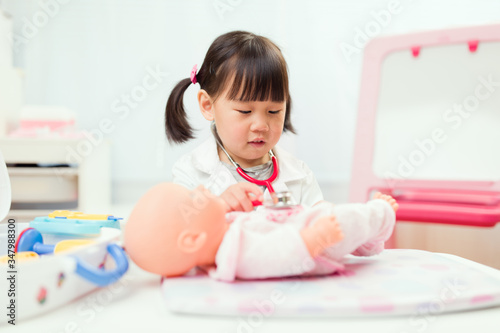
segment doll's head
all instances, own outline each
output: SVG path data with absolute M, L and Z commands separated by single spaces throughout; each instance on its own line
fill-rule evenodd
M 206 92 L 212 102 L 222 99 L 245 102 L 256 101 L 264 101 L 281 102 L 285 105 L 283 109 L 284 119 L 281 125 L 281 130 L 294 132 L 290 117 L 291 105 L 287 65 L 279 47 L 267 38 L 244 31 L 233 31 L 217 37 L 209 48 L 204 59 L 203 63 L 195 77 L 195 82 L 188 78 L 181 80 L 172 91 L 166 105 L 165 118 L 166 133 L 169 141 L 177 143 L 181 143 L 193 138 L 193 131 L 188 122 L 183 103 L 184 92 L 193 82 L 200 83 L 201 92 Z
M 165 276 L 174 276 L 183 275 L 192 268 L 199 265 L 209 265 L 214 263 L 216 253 L 228 226 L 225 219 L 225 205 L 222 199 L 215 196 L 202 186 L 191 191 L 180 185 L 169 183 L 161 183 L 150 189 L 136 204 L 125 226 L 125 248 L 131 259 L 140 267 L 147 271 Z

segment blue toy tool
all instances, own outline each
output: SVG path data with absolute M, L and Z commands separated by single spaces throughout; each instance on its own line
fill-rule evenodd
M 107 271 L 103 269 L 93 267 L 76 256 L 74 256 L 76 263 L 75 273 L 98 286 L 105 286 L 118 280 L 128 269 L 128 259 L 123 249 L 116 244 L 108 244 L 107 247 L 108 252 L 114 260 L 116 268 Z M 93 243 L 93 240 L 82 239 L 62 240 L 55 245 L 43 244 L 43 239 L 41 234 L 37 229 L 29 228 L 23 231 L 19 236 L 16 242 L 15 249 L 16 252 L 32 251 L 41 254 L 48 254 L 55 253 L 66 250 L 72 247 L 85 245 Z
M 74 239 L 64 240 L 59 242 L 55 245 L 49 244 L 44 244 L 42 235 L 39 231 L 33 228 L 27 228 L 20 234 L 16 242 L 15 247 L 15 252 L 22 252 L 31 251 L 41 255 L 46 254 L 56 253 L 73 247 L 86 245 L 94 242 L 88 239 Z

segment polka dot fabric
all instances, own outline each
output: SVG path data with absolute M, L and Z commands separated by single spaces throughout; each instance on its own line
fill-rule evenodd
M 345 262 L 345 270 L 334 275 L 260 280 L 240 280 L 230 283 L 213 280 L 200 270 L 188 277 L 163 279 L 162 290 L 168 307 L 172 312 L 239 316 L 250 315 L 289 317 L 306 316 L 321 317 L 358 317 L 388 315 L 412 315 L 426 312 L 434 314 L 500 305 L 500 271 L 459 257 L 416 250 L 384 250 L 380 255 L 372 257 L 359 257 L 349 256 Z

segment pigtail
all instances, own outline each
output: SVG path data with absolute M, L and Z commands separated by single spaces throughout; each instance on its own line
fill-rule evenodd
M 194 138 L 193 130 L 188 121 L 183 101 L 184 94 L 187 89 L 192 83 L 190 79 L 187 78 L 180 81 L 173 89 L 168 99 L 165 110 L 165 130 L 168 141 L 172 143 L 183 143 Z

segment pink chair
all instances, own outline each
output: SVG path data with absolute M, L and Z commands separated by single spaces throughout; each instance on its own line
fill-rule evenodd
M 492 25 L 467 27 L 417 33 L 372 39 L 365 48 L 350 192 L 350 201 L 358 202 L 367 200 L 375 190 L 392 195 L 398 200 L 400 207 L 397 213 L 398 221 L 428 222 L 487 227 L 494 226 L 500 219 L 500 167 L 496 175 L 493 171 L 483 171 L 483 167 L 495 170 L 496 155 L 500 155 L 500 143 L 495 132 L 500 132 L 500 121 L 495 125 L 493 121 L 500 120 L 493 111 L 500 112 L 500 24 Z M 419 112 L 429 125 L 426 130 L 420 123 Z M 413 134 L 414 140 L 410 146 L 399 141 L 410 142 Z M 455 171 L 460 167 L 465 171 L 462 175 Z M 422 134 L 427 130 L 427 136 L 423 138 L 414 133 Z M 414 129 L 413 123 L 425 129 Z M 460 66 L 454 69 L 454 62 L 459 62 Z M 424 98 L 413 97 L 421 93 Z M 497 130 L 488 131 L 496 126 Z M 488 135 L 495 136 L 488 140 Z

